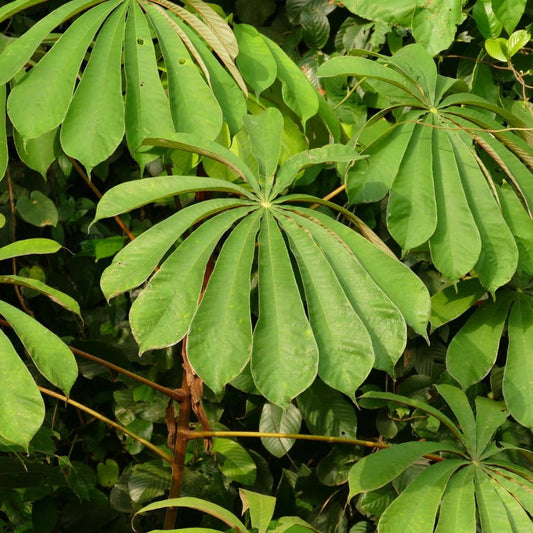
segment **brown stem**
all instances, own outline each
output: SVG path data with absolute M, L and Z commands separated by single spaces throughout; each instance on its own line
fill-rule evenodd
M 93 410 L 86 406 L 54 391 L 38 386 L 38 388 L 42 393 L 60 400 L 77 408 L 78 409 L 87 413 L 111 427 L 120 431 L 144 445 L 158 455 L 167 462 L 172 465 L 173 459 L 171 456 L 150 442 L 129 430 L 125 427 L 117 423 L 98 412 Z

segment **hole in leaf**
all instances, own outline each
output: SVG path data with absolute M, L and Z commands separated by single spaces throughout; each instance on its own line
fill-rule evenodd
M 138 38 L 137 41 L 137 42 L 139 45 L 143 45 L 144 44 L 144 40 L 142 38 Z

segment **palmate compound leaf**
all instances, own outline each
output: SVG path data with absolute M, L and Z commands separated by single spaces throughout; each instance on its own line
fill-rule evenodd
M 428 242 L 433 261 L 439 270 L 454 282 L 474 268 L 485 288 L 492 292 L 509 281 L 517 268 L 518 250 L 514 238 L 502 214 L 492 177 L 475 152 L 473 142 L 486 152 L 505 173 L 527 210 L 531 213 L 531 178 L 527 165 L 532 166 L 533 150 L 519 135 L 511 131 L 504 131 L 501 123 L 477 112 L 479 108 L 489 110 L 513 126 L 524 128 L 524 124 L 506 110 L 475 96 L 461 93 L 448 96 L 447 92 L 457 90 L 455 81 L 438 75 L 433 61 L 419 45 L 409 45 L 390 58 L 379 56 L 377 61 L 356 57 L 333 58 L 319 68 L 318 76 L 354 76 L 364 81 L 368 88 L 388 97 L 393 108 L 404 107 L 412 111 L 398 115 L 398 120 L 387 133 L 368 145 L 363 152 L 370 155 L 369 159 L 357 162 L 347 173 L 347 190 L 351 203 L 381 200 L 390 191 L 387 212 L 387 224 L 391 234 L 405 251 Z M 482 130 L 497 131 L 494 136 Z

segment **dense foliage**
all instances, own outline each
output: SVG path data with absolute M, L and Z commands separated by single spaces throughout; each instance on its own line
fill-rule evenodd
M 233 531 L 244 533 L 533 532 L 533 205 L 532 8 L 523 0 L 432 1 L 226 0 L 210 3 L 199 0 L 16 0 L 0 6 L 0 403 L 0 529 L 7 532 L 115 532 L 171 530 L 191 533 Z

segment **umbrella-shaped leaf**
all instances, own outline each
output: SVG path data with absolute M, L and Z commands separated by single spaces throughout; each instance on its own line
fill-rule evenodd
M 6 115 L 5 111 L 6 99 L 6 86 L 1 84 L 0 89 L 0 182 L 3 178 L 7 168 L 8 158 L 7 138 L 6 125 Z
M 268 210 L 262 220 L 259 239 L 259 317 L 254 332 L 251 371 L 259 391 L 271 402 L 285 408 L 290 400 L 307 388 L 314 381 L 318 368 L 318 348 L 305 313 L 286 246 L 276 222 Z
M 115 296 L 138 286 L 146 280 L 169 249 L 187 229 L 201 220 L 226 209 L 233 207 L 247 205 L 243 201 L 235 199 L 214 199 L 189 206 L 153 226 L 132 241 L 115 256 L 110 266 L 104 270 L 100 282 L 102 291 L 108 300 Z
M 515 497 L 529 514 L 533 514 L 533 489 L 531 476 L 529 471 L 526 471 L 530 478 L 523 477 L 507 469 L 503 469 L 500 467 L 489 466 L 486 471 L 492 476 L 496 478 L 499 483 L 511 494 Z
M 363 323 L 354 310 L 335 274 L 321 250 L 313 238 L 290 218 L 279 217 L 281 224 L 288 235 L 291 249 L 297 261 L 304 287 L 310 321 L 319 350 L 319 363 L 318 374 L 326 384 L 352 397 L 371 370 L 374 362 L 374 357 L 371 339 Z
M 410 138 L 409 143 L 398 172 L 392 183 L 387 213 L 387 224 L 392 236 L 405 249 L 411 249 L 421 244 L 433 235 L 437 224 L 437 207 L 432 176 L 435 153 L 432 148 L 434 130 L 430 127 L 431 119 L 427 118 L 423 124 L 416 125 Z
M 298 434 L 301 428 L 302 416 L 298 408 L 292 402 L 286 410 L 274 404 L 266 403 L 263 407 L 261 414 L 259 425 L 259 431 L 266 433 L 275 433 Z M 295 439 L 281 438 L 262 437 L 261 440 L 266 449 L 274 456 L 280 458 L 287 454 L 295 443 Z
M 15 275 L 0 275 L 0 283 L 14 284 L 24 287 L 30 288 L 38 292 L 47 296 L 51 300 L 68 310 L 80 316 L 80 309 L 78 303 L 72 298 L 66 294 L 45 284 L 39 280 Z
M 504 409 L 502 404 L 486 398 L 478 397 L 476 400 L 476 438 L 478 455 L 481 455 L 490 444 L 495 432 L 505 421 L 510 414 Z
M 276 78 L 277 72 L 277 65 L 262 35 L 252 26 L 245 24 L 235 24 L 234 29 L 235 35 L 239 44 L 239 53 L 236 59 L 237 64 L 243 77 L 258 96 L 266 89 L 272 85 Z
M 504 504 L 494 488 L 490 479 L 483 469 L 477 467 L 475 473 L 475 492 L 482 530 L 484 532 L 490 532 L 515 533 L 512 528 L 507 515 Z
M 64 118 L 72 98 L 74 87 L 81 63 L 90 44 L 97 30 L 105 18 L 122 0 L 113 0 L 98 5 L 81 16 L 69 27 L 52 48 L 34 68 L 13 88 L 8 99 L 8 112 L 14 126 L 23 138 L 31 139 L 42 135 L 58 126 Z
M 222 127 L 222 112 L 212 92 L 192 60 L 184 44 L 172 26 L 175 22 L 160 7 L 146 6 L 157 35 L 167 67 L 168 87 L 172 115 L 176 131 L 192 133 L 199 132 L 205 139 L 216 139 Z
M 499 291 L 495 303 L 486 303 L 476 311 L 450 343 L 447 354 L 447 368 L 451 375 L 460 382 L 464 389 L 481 380 L 490 370 L 495 362 L 501 337 L 508 312 L 514 297 L 514 291 Z
M 378 528 L 380 533 L 389 533 L 401 531 L 415 531 L 419 533 L 433 533 L 435 520 L 442 497 L 451 476 L 466 462 L 459 460 L 450 459 L 445 461 L 432 465 L 418 475 L 415 479 L 386 510 L 381 517 Z
M 498 480 L 492 479 L 490 481 L 495 491 L 502 501 L 507 512 L 507 516 L 511 526 L 513 533 L 533 533 L 533 523 L 531 518 L 512 494 L 508 493 L 499 483 Z
M 42 238 L 34 238 L 28 239 L 20 240 L 0 248 L 0 260 L 9 259 L 9 258 L 35 254 L 43 254 L 54 253 L 61 249 L 61 245 L 54 240 Z
M 350 498 L 363 492 L 375 490 L 385 485 L 394 479 L 399 475 L 418 459 L 427 454 L 433 453 L 441 448 L 441 444 L 436 442 L 408 442 L 389 447 L 367 456 L 357 462 L 351 470 L 349 476 Z
M 121 64 L 122 60 L 122 44 L 124 37 L 126 3 L 113 12 L 100 30 L 87 65 L 61 128 L 61 145 L 68 155 L 80 161 L 87 169 L 89 175 L 92 168 L 109 157 L 117 147 L 124 134 L 124 106 L 122 92 Z
M 103 2 L 103 0 L 74 0 L 61 6 L 45 17 L 36 22 L 25 34 L 14 41 L 4 50 L 0 56 L 0 85 L 4 85 L 7 82 L 25 65 L 41 42 L 53 29 L 65 20 L 91 6 Z M 13 4 L 8 4 L 5 8 L 9 8 Z
M 519 294 L 511 311 L 508 324 L 509 345 L 506 365 L 503 382 L 503 393 L 507 404 L 511 413 L 516 420 L 527 427 L 533 427 L 533 414 L 531 408 L 533 400 L 533 299 L 530 295 Z
M 395 364 L 402 354 L 406 343 L 406 328 L 405 321 L 398 309 L 377 285 L 371 276 L 358 260 L 352 251 L 333 234 L 319 223 L 313 222 L 314 214 L 311 210 L 305 210 L 306 215 L 313 218 L 309 219 L 295 215 L 297 221 L 309 231 L 317 242 L 326 256 L 353 308 L 363 323 L 371 338 L 375 358 L 374 367 L 393 373 Z
M 38 137 L 30 139 L 23 139 L 15 129 L 13 135 L 17 152 L 20 158 L 26 166 L 38 172 L 46 179 L 46 173 L 52 162 L 56 159 L 59 149 L 59 140 L 58 129 L 55 128 Z
M 252 346 L 252 328 L 250 312 L 250 280 L 252 263 L 254 258 L 256 237 L 259 227 L 259 213 L 247 217 L 237 225 L 224 244 L 210 278 L 200 305 L 192 322 L 187 341 L 187 353 L 191 364 L 199 376 L 213 391 L 218 392 L 242 371 L 251 356 Z
M 0 301 L 0 312 L 11 324 L 15 332 L 22 342 L 40 372 L 54 385 L 58 387 L 68 394 L 77 377 L 78 371 L 76 362 L 72 353 L 62 340 L 30 316 L 5 302 Z
M 6 335 L 0 329 L 0 375 L 9 377 L 9 379 L 3 379 L 0 389 L 0 437 L 7 441 L 27 448 L 30 441 L 42 424 L 45 413 L 44 403 L 30 373 L 18 356 Z
M 141 353 L 149 349 L 162 348 L 173 345 L 180 341 L 187 332 L 197 306 L 207 262 L 219 240 L 234 222 L 246 215 L 252 208 L 242 207 L 223 212 L 203 224 L 188 237 L 165 261 L 133 304 L 130 313 L 130 322 L 133 334 L 138 342 Z
M 474 481 L 475 467 L 472 465 L 468 465 L 457 472 L 452 476 L 447 486 L 442 500 L 437 527 L 434 533 L 471 533 L 476 530 L 476 509 L 474 493 Z

